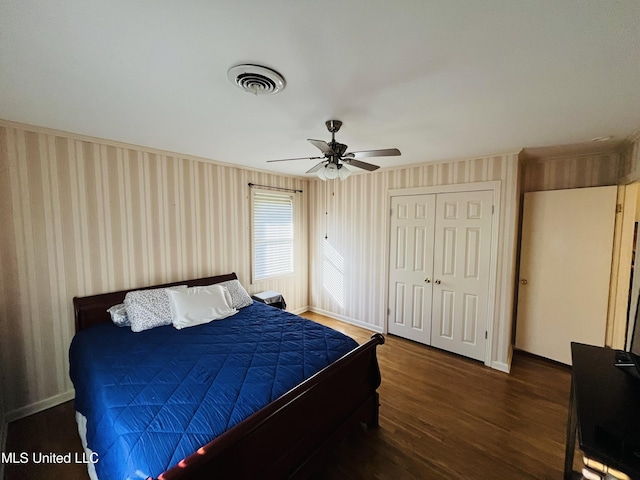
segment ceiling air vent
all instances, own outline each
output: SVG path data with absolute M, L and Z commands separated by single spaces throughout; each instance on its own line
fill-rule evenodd
M 277 93 L 283 89 L 285 85 L 285 80 L 279 73 L 266 67 L 256 65 L 242 64 L 230 68 L 227 73 L 228 80 L 244 91 L 256 95 L 269 95 Z

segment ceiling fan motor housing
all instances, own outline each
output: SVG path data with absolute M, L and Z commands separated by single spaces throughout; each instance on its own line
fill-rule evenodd
M 338 157 L 342 157 L 348 147 L 347 145 L 339 143 L 333 141 L 329 144 L 333 150 Z
M 325 122 L 325 124 L 329 132 L 334 133 L 339 131 L 342 124 L 342 121 L 338 120 L 330 120 Z

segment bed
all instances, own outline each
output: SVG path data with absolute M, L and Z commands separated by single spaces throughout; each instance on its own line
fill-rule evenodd
M 70 374 L 76 389 L 75 406 L 86 426 L 86 441 L 98 462 L 95 466 L 100 480 L 115 478 L 158 478 L 163 480 L 210 478 L 303 478 L 309 476 L 322 455 L 359 423 L 377 426 L 380 376 L 375 348 L 384 342 L 383 335 L 376 334 L 363 345 L 329 328 L 258 302 L 243 308 L 232 317 L 178 330 L 169 325 L 137 333 L 113 324 L 107 309 L 123 302 L 128 290 L 73 299 L 77 332 L 70 349 Z M 150 289 L 180 285 L 203 286 L 238 280 L 233 274 L 146 287 Z M 303 347 L 297 346 L 301 341 L 309 343 Z

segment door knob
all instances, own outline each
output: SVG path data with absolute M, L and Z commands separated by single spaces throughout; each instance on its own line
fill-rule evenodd
M 437 279 L 434 283 L 439 285 L 440 283 L 441 285 L 441 280 Z
M 427 283 L 431 283 L 431 278 L 427 277 L 428 278 L 425 278 L 424 282 Z
M 519 282 L 523 285 L 525 285 L 529 282 L 525 279 L 523 279 Z

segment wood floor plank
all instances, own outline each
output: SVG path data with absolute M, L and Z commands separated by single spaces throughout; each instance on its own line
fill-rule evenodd
M 52 453 L 65 455 L 69 453 L 73 456 L 77 453 L 81 458 L 83 450 L 76 426 L 73 402 L 67 402 L 58 406 L 9 424 L 7 435 L 6 451 L 19 453 L 25 452 L 30 456 L 41 453 L 46 454 Z M 5 480 L 34 479 L 71 480 L 88 480 L 87 467 L 81 463 L 75 463 L 75 457 L 71 464 L 58 464 L 34 463 L 30 461 L 24 464 L 5 464 Z
M 562 479 L 567 412 L 571 379 L 570 368 L 520 353 L 515 354 L 511 374 L 495 371 L 477 362 L 393 336 L 387 336 L 387 342 L 377 349 L 383 379 L 380 390 L 380 428 L 355 434 L 339 446 L 315 478 L 322 479 L 394 478 L 446 479 L 461 478 Z M 366 341 L 370 333 L 334 320 L 312 314 L 304 314 L 310 318 L 340 330 L 361 342 Z
M 314 480 L 401 479 L 560 479 L 562 475 L 570 378 L 569 368 L 520 353 L 515 353 L 511 374 L 495 371 L 477 362 L 393 336 L 386 336 L 386 343 L 377 349 L 382 376 L 380 390 L 380 427 L 371 429 L 358 429 L 337 446 L 313 477 Z M 72 401 L 10 424 L 7 439 L 7 451 L 57 453 L 82 452 L 75 423 Z M 50 478 L 87 480 L 85 465 L 9 465 L 5 466 L 5 479 Z M 306 313 L 306 317 L 341 331 L 362 343 L 370 338 L 371 332 L 318 314 Z

